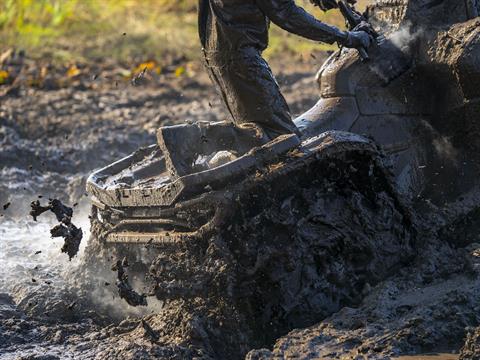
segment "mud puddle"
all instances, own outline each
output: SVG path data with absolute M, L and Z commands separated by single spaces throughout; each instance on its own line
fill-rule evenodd
M 84 276 L 84 254 L 89 235 L 89 223 L 88 212 L 80 211 L 72 217 L 84 231 L 86 238 L 80 247 L 78 255 L 70 260 L 68 254 L 61 252 L 64 240 L 51 237 L 49 229 L 56 224 L 56 219 L 40 219 L 36 222 L 25 220 L 5 220 L 0 223 L 0 289 L 0 359 L 91 359 L 97 356 L 100 341 L 123 331 L 123 327 L 136 328 L 138 320 L 151 313 L 160 311 L 162 303 L 153 301 L 150 307 L 143 309 L 136 309 L 128 306 L 117 294 L 115 283 L 116 272 L 91 272 L 95 275 Z M 122 319 L 131 319 L 126 321 L 122 323 Z
M 55 221 L 35 223 L 31 221 L 18 221 L 8 220 L 0 223 L 0 235 L 2 239 L 0 243 L 0 261 L 2 265 L 0 268 L 0 288 L 4 291 L 10 291 L 16 286 L 20 284 L 28 288 L 33 287 L 39 287 L 38 283 L 51 282 L 51 285 L 62 284 L 65 280 L 65 271 L 70 268 L 78 265 L 79 261 L 74 259 L 70 263 L 67 255 L 58 252 L 64 242 L 60 239 L 52 239 L 50 236 L 50 227 L 55 225 Z M 89 225 L 88 218 L 83 217 L 81 222 L 83 227 L 88 231 Z
M 71 359 L 75 358 L 75 351 L 68 350 L 63 343 L 67 334 L 83 333 L 94 324 L 86 318 L 78 321 L 76 317 L 77 313 L 77 303 L 81 302 L 70 274 L 80 263 L 79 259 L 69 260 L 67 255 L 60 252 L 63 240 L 51 239 L 49 229 L 55 222 L 40 222 L 7 220 L 0 224 L 0 295 L 0 358 L 5 359 L 16 359 L 30 356 L 34 358 L 43 354 L 56 354 L 62 358 Z M 88 231 L 88 218 L 82 217 L 76 220 L 81 222 L 83 227 Z

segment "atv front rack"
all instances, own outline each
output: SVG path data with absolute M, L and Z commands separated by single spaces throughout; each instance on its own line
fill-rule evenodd
M 256 169 L 276 169 L 270 175 L 262 177 L 262 181 L 275 175 L 288 176 L 289 169 L 296 171 L 299 166 L 308 166 L 307 163 L 329 157 L 345 156 L 344 154 L 358 151 L 376 154 L 377 150 L 371 141 L 361 136 L 350 133 L 331 131 L 306 140 L 288 155 L 284 152 L 299 139 L 295 136 L 286 136 L 254 149 L 235 161 L 221 166 L 222 170 L 215 169 L 207 170 L 201 176 L 202 181 L 194 183 L 194 189 L 189 188 L 190 184 L 181 177 L 174 181 L 183 181 L 183 191 L 171 205 L 153 202 L 154 196 L 144 197 L 145 193 L 159 191 L 155 188 L 143 188 L 144 184 L 158 184 L 164 181 L 152 176 L 153 170 L 141 170 L 143 163 L 146 167 L 163 163 L 157 147 L 153 146 L 135 153 L 95 173 L 89 179 L 89 191 L 96 190 L 92 197 L 94 221 L 98 223 L 102 230 L 100 235 L 106 243 L 147 244 L 158 246 L 173 246 L 199 240 L 215 231 L 227 215 L 236 193 L 240 192 L 249 178 L 251 182 L 257 178 Z M 110 186 L 115 179 L 121 179 L 132 172 L 149 176 L 142 179 L 138 178 L 129 179 L 135 186 L 109 190 L 113 195 L 103 196 L 101 200 L 96 196 L 103 193 L 102 186 Z M 225 179 L 215 177 L 223 173 L 228 175 Z M 97 179 L 102 179 L 101 185 L 93 183 Z M 155 171 L 162 174 L 162 168 Z M 185 177 L 195 178 L 194 174 Z M 111 204 L 105 203 L 105 199 L 109 200 Z M 132 198 L 142 200 L 134 202 Z M 125 193 L 131 197 L 125 198 Z
M 188 173 L 179 177 L 174 177 L 167 167 L 165 157 L 156 144 L 139 150 L 132 154 L 108 166 L 93 173 L 87 180 L 87 192 L 95 197 L 99 203 L 112 207 L 133 207 L 170 206 L 176 201 L 197 194 L 210 188 L 218 188 L 226 186 L 231 181 L 237 179 L 263 163 L 270 162 L 278 156 L 300 145 L 299 137 L 293 135 L 282 135 L 260 147 L 256 147 L 229 163 L 210 169 L 194 173 Z

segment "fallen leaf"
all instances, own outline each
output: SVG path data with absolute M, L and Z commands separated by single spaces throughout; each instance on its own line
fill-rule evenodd
M 154 61 L 147 61 L 149 62 L 144 62 L 135 67 L 135 68 L 132 72 L 134 73 L 132 74 L 144 73 L 148 70 L 154 70 L 157 65 Z
M 2 70 L 0 70 L 0 84 L 4 84 L 8 78 L 9 76 L 9 75 L 8 71 Z
M 117 70 L 117 73 L 121 76 L 125 78 L 129 78 L 133 73 L 134 72 L 127 69 L 121 68 Z
M 80 74 L 80 70 L 75 66 L 77 65 L 71 65 L 67 71 L 67 76 L 70 78 L 74 77 Z
M 182 76 L 185 72 L 186 71 L 185 67 L 181 66 L 180 66 L 176 68 L 175 72 L 175 76 L 178 77 Z

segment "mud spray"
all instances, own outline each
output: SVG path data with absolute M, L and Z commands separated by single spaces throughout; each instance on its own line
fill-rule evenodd
M 161 311 L 161 302 L 151 301 L 150 307 L 136 308 L 127 305 L 118 295 L 115 284 L 115 272 L 105 270 L 85 269 L 84 254 L 90 234 L 89 205 L 87 200 L 75 208 L 72 221 L 83 230 L 84 237 L 77 255 L 70 260 L 68 254 L 61 252 L 64 241 L 60 238 L 52 238 L 49 231 L 59 223 L 53 214 L 42 215 L 37 222 L 30 220 L 28 216 L 3 218 L 0 225 L 0 333 L 0 359 L 38 358 L 59 359 L 95 358 L 94 353 L 87 351 L 88 337 L 98 331 L 107 329 L 110 324 L 118 325 L 120 321 L 129 318 L 140 318 L 152 312 Z M 11 205 L 12 209 L 4 209 L 3 213 L 12 212 L 16 208 L 26 209 L 31 199 L 17 197 Z M 73 338 L 76 346 L 69 346 L 68 338 Z M 88 271 L 88 280 L 84 275 Z

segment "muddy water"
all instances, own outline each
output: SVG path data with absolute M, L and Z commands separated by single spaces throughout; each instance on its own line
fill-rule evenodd
M 41 283 L 50 282 L 53 287 L 63 284 L 69 271 L 80 263 L 81 253 L 70 262 L 67 256 L 59 251 L 63 243 L 63 239 L 51 239 L 50 234 L 50 228 L 56 223 L 52 216 L 51 219 L 35 222 L 27 220 L 16 221 L 12 220 L 6 221 L 0 224 L 0 236 L 2 240 L 0 244 L 0 261 L 2 265 L 0 269 L 0 289 L 10 292 L 17 286 L 21 285 L 30 288 L 38 287 Z M 89 223 L 87 214 L 75 215 L 73 222 L 77 221 L 88 238 Z M 85 246 L 85 241 L 82 245 L 82 251 Z
M 21 284 L 27 287 L 35 287 L 34 283 L 32 279 L 36 279 L 41 282 L 48 281 L 53 281 L 58 282 L 62 267 L 68 265 L 68 260 L 58 254 L 58 246 L 61 246 L 61 240 L 51 240 L 49 234 L 49 224 L 45 223 L 36 224 L 32 222 L 19 222 L 9 221 L 4 223 L 0 227 L 0 232 L 2 240 L 0 243 L 0 260 L 2 264 L 0 271 L 0 290 L 11 292 L 14 287 Z
M 150 307 L 136 308 L 127 306 L 116 294 L 115 273 L 111 271 L 97 271 L 93 268 L 88 279 L 80 274 L 84 269 L 84 255 L 89 236 L 88 206 L 74 212 L 73 222 L 83 229 L 84 236 L 79 253 L 69 262 L 68 256 L 60 251 L 64 240 L 50 238 L 50 228 L 57 223 L 53 215 L 43 216 L 36 222 L 25 219 L 11 219 L 0 221 L 0 359 L 33 359 L 48 354 L 49 359 L 93 359 L 97 352 L 96 343 L 91 340 L 110 325 L 118 324 L 121 319 L 142 317 L 161 308 L 161 302 L 152 301 Z M 17 206 L 25 206 L 17 202 Z
M 56 220 L 52 217 L 33 222 L 26 218 L 21 220 L 8 219 L 0 222 L 0 351 L 2 359 L 15 359 L 21 356 L 44 354 L 47 349 L 49 354 L 61 354 L 64 359 L 74 358 L 75 353 L 54 342 L 47 343 L 47 338 L 53 338 L 57 335 L 57 342 L 61 342 L 63 335 L 61 327 L 62 322 L 68 323 L 76 312 L 77 291 L 75 282 L 71 278 L 72 271 L 78 267 L 81 261 L 81 256 L 69 261 L 67 256 L 59 251 L 63 243 L 62 239 L 51 239 L 49 230 Z M 79 224 L 88 236 L 89 224 L 87 215 L 81 213 L 74 216 L 74 220 Z M 47 323 L 52 320 L 59 324 L 48 329 Z M 87 323 L 78 323 L 77 329 L 84 328 Z M 81 253 L 85 245 L 83 243 Z

